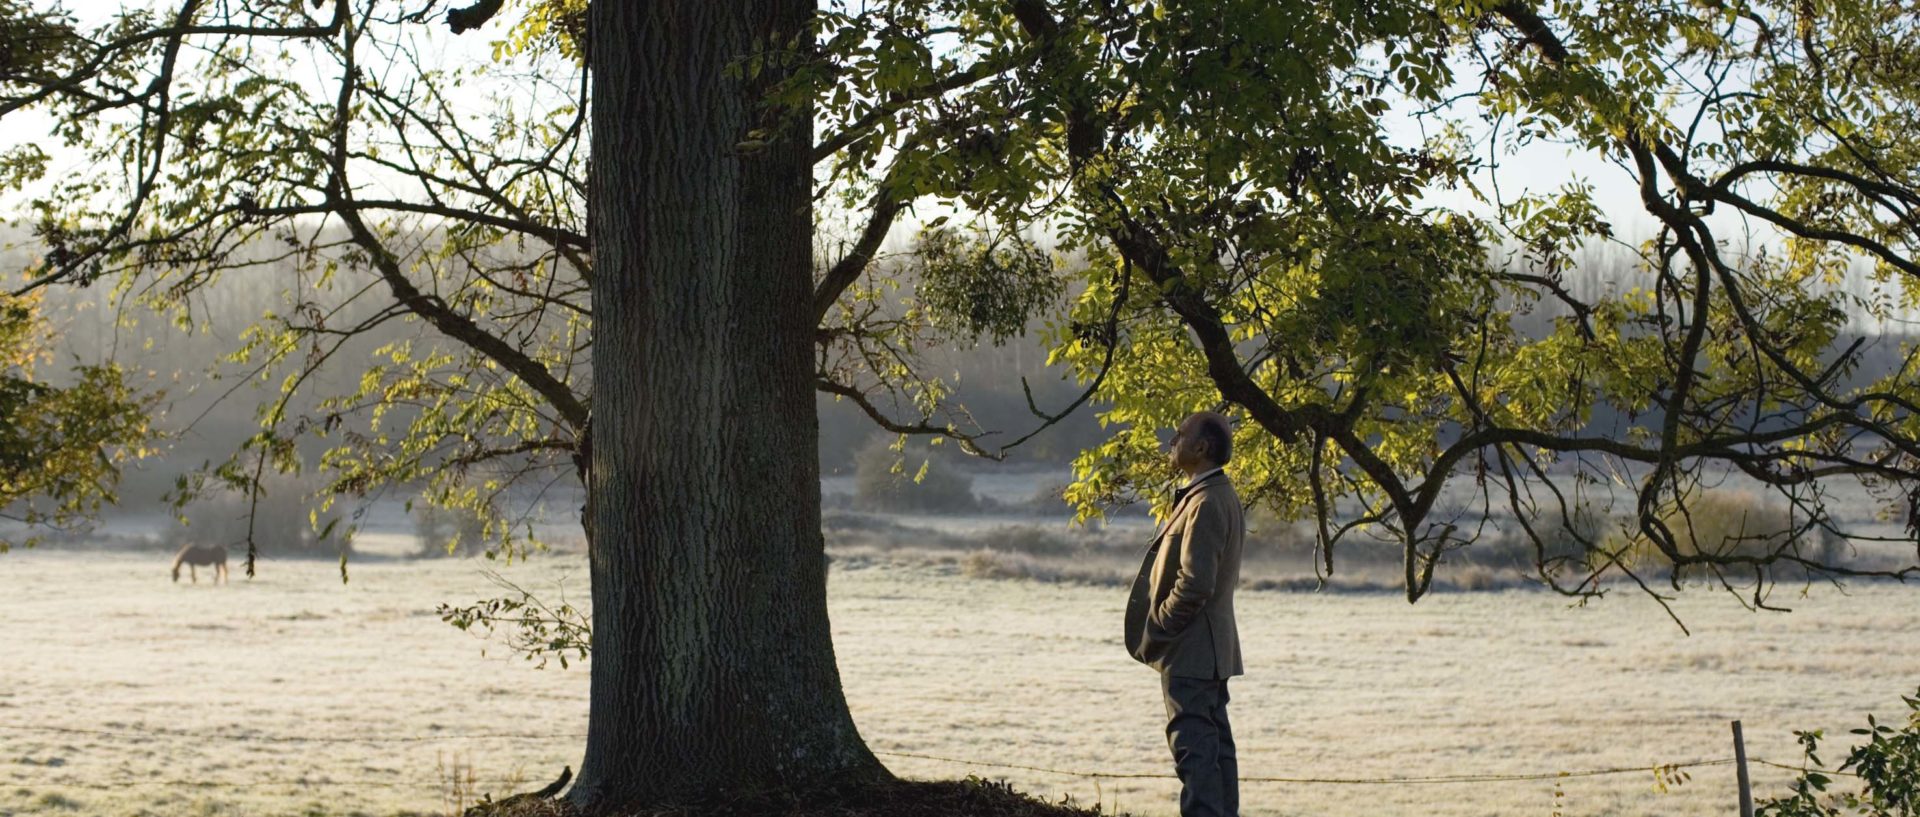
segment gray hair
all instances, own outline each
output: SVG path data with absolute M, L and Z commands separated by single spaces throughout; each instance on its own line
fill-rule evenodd
M 1232 432 L 1228 419 L 1217 412 L 1203 411 L 1190 416 L 1198 422 L 1195 429 L 1198 439 L 1205 442 L 1211 459 L 1217 464 L 1224 466 L 1230 462 L 1232 455 Z

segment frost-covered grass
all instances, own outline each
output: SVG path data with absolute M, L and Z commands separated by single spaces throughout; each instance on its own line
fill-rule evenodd
M 346 586 L 329 562 L 264 562 L 259 579 L 221 588 L 168 583 L 164 555 L 14 551 L 0 563 L 0 814 L 204 815 L 445 813 L 463 797 L 535 788 L 578 759 L 587 692 L 585 668 L 541 670 L 439 622 L 433 607 L 493 595 L 480 560 L 357 563 Z M 1870 711 L 1892 716 L 1920 682 L 1920 587 L 1862 583 L 1842 594 L 1820 586 L 1805 600 L 1785 588 L 1772 600 L 1797 612 L 1749 614 L 1725 594 L 1695 593 L 1677 607 L 1695 634 L 1684 637 L 1656 605 L 1627 591 L 1579 609 L 1542 592 L 1439 593 L 1411 607 L 1393 593 L 1243 593 L 1240 603 L 1249 674 L 1231 687 L 1244 776 L 1329 777 L 1528 773 L 1637 765 L 1639 773 L 1555 782 L 1357 786 L 1246 783 L 1246 815 L 1477 815 L 1726 814 L 1735 804 L 1731 768 L 1697 768 L 1690 783 L 1656 793 L 1653 765 L 1731 756 L 1727 720 L 1742 718 L 1753 757 L 1797 762 L 1791 729 L 1823 727 L 1842 736 Z M 1156 680 L 1118 647 L 1124 588 L 1088 583 L 968 578 L 963 552 L 953 563 L 841 557 L 830 581 L 837 652 L 856 721 L 875 750 L 1069 769 L 1158 774 L 1167 771 Z M 896 772 L 917 777 L 1004 777 L 1023 790 L 1152 816 L 1174 814 L 1172 780 L 1090 780 L 884 755 Z M 583 559 L 554 554 L 503 572 L 530 591 L 586 594 Z M 1788 772 L 1754 768 L 1759 793 L 1777 792 Z

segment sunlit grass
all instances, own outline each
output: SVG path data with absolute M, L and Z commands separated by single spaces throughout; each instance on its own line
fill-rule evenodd
M 442 601 L 467 602 L 495 591 L 474 559 L 358 563 L 345 587 L 329 562 L 263 562 L 260 579 L 219 587 L 170 584 L 164 555 L 38 553 L 3 556 L 4 683 L 0 683 L 0 813 L 116 815 L 443 814 L 451 803 L 532 788 L 578 762 L 586 711 L 586 669 L 538 671 L 500 646 L 452 631 L 432 611 Z M 1848 597 L 1819 586 L 1807 600 L 1785 588 L 1771 601 L 1797 608 L 1793 614 L 1747 613 L 1727 594 L 1690 594 L 1676 607 L 1695 634 L 1684 637 L 1655 604 L 1626 592 L 1579 609 L 1542 592 L 1439 593 L 1412 607 L 1394 593 L 1243 592 L 1239 601 L 1249 674 L 1231 686 L 1245 776 L 1339 777 L 1548 772 L 1617 766 L 1645 767 L 1648 772 L 1562 782 L 1564 814 L 1727 814 L 1733 801 L 1731 769 L 1709 767 L 1663 794 L 1655 791 L 1654 764 L 1731 756 L 1727 720 L 1742 718 L 1753 757 L 1795 762 L 1794 728 L 1842 734 L 1870 711 L 1892 714 L 1920 671 L 1920 588 L 1858 584 Z M 1094 780 L 900 757 L 906 753 L 1084 771 L 1168 773 L 1156 679 L 1119 648 L 1122 585 L 967 577 L 964 551 L 921 562 L 876 549 L 865 561 L 842 555 L 830 580 L 833 625 L 847 696 L 865 737 L 896 772 L 920 778 L 1005 777 L 1021 790 L 1149 816 L 1174 814 L 1173 780 Z M 1246 815 L 1546 815 L 1556 807 L 1552 783 L 1533 782 L 1434 786 L 1246 785 Z M 584 595 L 584 559 L 554 554 L 507 570 L 522 587 Z M 1753 775 L 1763 794 L 1788 774 L 1762 766 Z M 348 738 L 319 744 L 283 738 Z

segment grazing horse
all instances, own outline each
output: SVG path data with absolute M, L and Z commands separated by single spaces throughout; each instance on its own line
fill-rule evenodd
M 228 555 L 227 548 L 222 545 L 199 545 L 189 544 L 179 550 L 172 564 L 172 579 L 177 583 L 181 566 L 187 564 L 192 582 L 197 583 L 197 566 L 212 566 L 214 570 L 214 581 L 218 583 L 225 582 L 228 575 L 227 561 Z

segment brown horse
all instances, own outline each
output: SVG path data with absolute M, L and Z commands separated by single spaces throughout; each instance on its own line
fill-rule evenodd
M 228 555 L 226 547 L 222 545 L 199 545 L 189 544 L 180 549 L 172 563 L 172 580 L 177 582 L 182 564 L 188 565 L 191 580 L 197 584 L 197 566 L 212 566 L 214 570 L 214 582 L 219 583 L 225 582 L 228 575 L 227 561 Z

